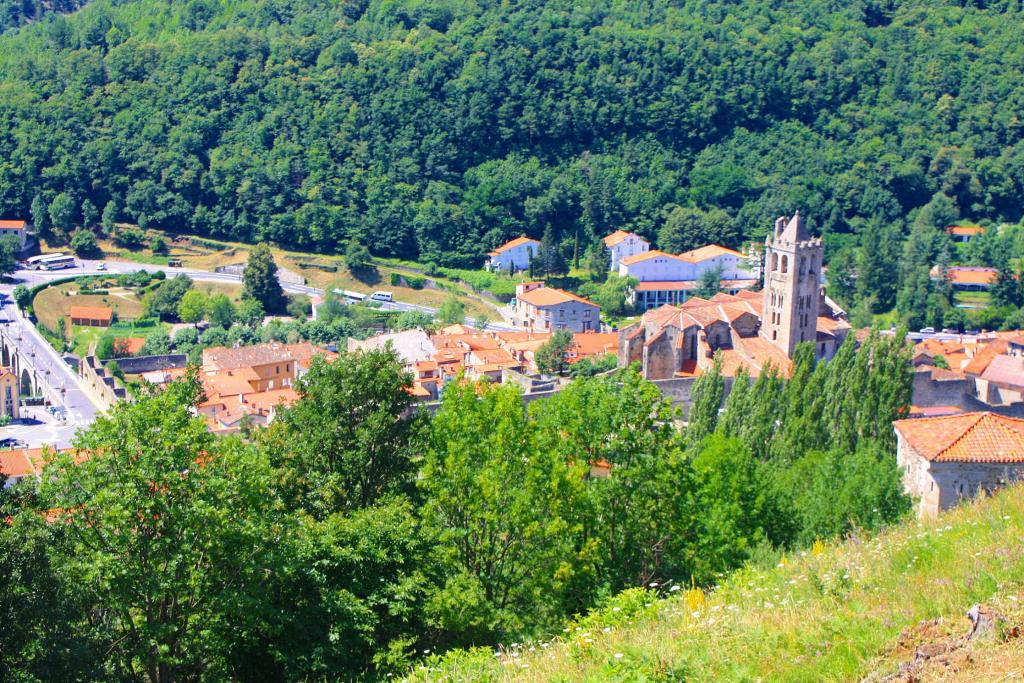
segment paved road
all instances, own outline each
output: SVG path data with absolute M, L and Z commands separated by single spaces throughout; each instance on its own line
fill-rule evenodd
M 241 283 L 242 278 L 238 275 L 119 261 L 81 260 L 75 268 L 56 271 L 16 271 L 8 281 L 0 282 L 0 291 L 6 300 L 0 313 L 7 321 L 8 328 L 18 339 L 18 347 L 30 355 L 40 370 L 41 379 L 63 396 L 62 405 L 66 410 L 66 417 L 62 422 L 41 410 L 32 413 L 41 420 L 38 424 L 13 426 L 0 429 L 0 437 L 14 436 L 25 441 L 32 447 L 47 444 L 62 447 L 69 445 L 78 428 L 92 423 L 101 406 L 81 382 L 76 373 L 43 338 L 35 327 L 22 317 L 13 302 L 12 291 L 18 283 L 30 287 L 53 280 L 79 276 L 134 272 L 140 270 L 151 272 L 162 270 L 170 276 L 184 274 L 196 281 Z M 438 309 L 398 301 L 381 302 L 381 309 L 399 312 L 416 311 L 434 315 Z M 281 283 L 286 292 L 322 297 L 325 291 L 310 286 L 286 282 Z M 518 329 L 503 323 L 489 323 L 486 330 L 503 331 Z M 467 317 L 465 323 L 472 326 L 475 321 Z M 102 263 L 106 263 L 104 271 L 97 267 Z
M 40 381 L 45 382 L 54 393 L 61 396 L 61 406 L 65 408 L 65 420 L 57 421 L 48 416 L 43 428 L 26 429 L 24 425 L 0 429 L 4 436 L 14 436 L 25 441 L 32 447 L 48 444 L 60 447 L 68 446 L 78 427 L 92 423 L 99 408 L 80 382 L 77 374 L 44 339 L 32 324 L 22 317 L 10 296 L 15 283 L 0 283 L 0 290 L 6 297 L 2 310 L 6 334 L 15 338 L 18 350 L 29 357 Z

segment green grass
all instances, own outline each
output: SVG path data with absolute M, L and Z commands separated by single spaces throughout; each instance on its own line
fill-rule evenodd
M 72 352 L 79 357 L 87 355 L 92 344 L 106 336 L 119 337 L 144 337 L 158 330 L 170 331 L 170 325 L 161 322 L 156 325 L 137 327 L 120 323 L 115 327 L 108 328 L 81 326 L 71 326 L 71 340 Z
M 987 306 L 991 303 L 991 298 L 989 293 L 984 291 L 956 291 L 954 294 L 954 302 L 958 304 L 963 304 L 978 308 L 983 308 Z
M 997 672 L 1020 670 L 1024 657 L 1024 639 L 965 644 L 958 638 L 968 631 L 964 613 L 976 602 L 994 606 L 1018 627 L 1024 622 L 1024 486 L 925 522 L 909 521 L 875 537 L 821 545 L 770 568 L 751 567 L 734 574 L 712 592 L 669 588 L 666 597 L 638 589 L 628 591 L 551 640 L 449 653 L 427 659 L 409 675 L 414 680 L 479 681 L 517 680 L 540 681 L 814 681 L 879 680 L 913 658 L 915 646 L 936 641 L 958 644 L 962 661 L 953 680 L 995 680 Z M 926 629 L 920 622 L 939 619 Z

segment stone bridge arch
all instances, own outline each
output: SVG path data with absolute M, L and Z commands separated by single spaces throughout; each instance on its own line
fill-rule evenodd
M 22 397 L 36 396 L 36 383 L 34 375 L 26 368 L 23 368 L 20 374 L 19 391 Z

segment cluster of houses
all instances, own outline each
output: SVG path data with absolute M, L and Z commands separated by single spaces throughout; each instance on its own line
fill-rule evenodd
M 757 279 L 743 254 L 712 245 L 677 256 L 656 251 L 641 237 L 620 230 L 606 238 L 610 270 L 638 279 L 637 302 L 646 311 L 638 321 L 614 333 L 600 333 L 598 306 L 576 295 L 536 283 L 520 284 L 513 307 L 517 330 L 483 331 L 456 324 L 432 334 L 419 329 L 348 341 L 348 351 L 393 347 L 414 379 L 412 394 L 423 400 L 437 399 L 447 382 L 460 377 L 526 383 L 537 371 L 534 354 L 559 330 L 574 332 L 567 361 L 616 353 L 620 365 L 638 363 L 644 376 L 653 380 L 689 380 L 708 370 L 718 357 L 724 374 L 734 376 L 741 368 L 755 377 L 770 364 L 786 375 L 797 344 L 811 341 L 819 358 L 830 359 L 851 331 L 844 312 L 825 293 L 822 284 L 823 243 L 809 234 L 800 215 L 779 218 L 764 244 L 762 292 L 747 289 Z M 914 348 L 914 399 L 907 418 L 895 421 L 897 459 L 906 492 L 916 499 L 920 516 L 932 516 L 982 492 L 992 493 L 1024 476 L 1024 333 L 1012 332 L 925 340 Z M 327 353 L 306 342 L 204 350 L 200 375 L 207 398 L 197 409 L 213 432 L 237 432 L 245 423 L 270 424 L 279 408 L 299 398 L 292 387 L 317 354 Z M 540 243 L 521 237 L 490 253 L 489 268 L 513 271 L 527 268 Z M 0 469 L 10 484 L 22 477 L 38 475 L 43 458 L 39 450 L 0 450 Z M 700 275 L 710 268 L 721 269 L 724 291 L 708 299 L 687 295 Z M 12 384 L 15 407 L 17 386 L 9 372 L 0 371 L 0 405 L 10 414 Z M 143 378 L 160 386 L 185 371 L 171 368 L 144 373 Z M 984 229 L 951 231 L 955 238 L 967 239 Z
M 457 323 L 432 334 L 420 329 L 378 335 L 365 340 L 348 339 L 348 352 L 392 347 L 397 353 L 405 367 L 414 376 L 413 395 L 422 400 L 436 400 L 446 384 L 462 376 L 470 380 L 484 379 L 498 383 L 512 380 L 531 389 L 530 375 L 538 375 L 535 353 L 551 339 L 553 332 L 533 330 L 483 331 Z M 617 341 L 616 333 L 574 332 L 571 344 L 566 352 L 566 361 L 571 364 L 583 359 L 616 353 Z
M 703 276 L 710 271 L 719 272 L 720 290 L 733 295 L 758 283 L 758 274 L 751 257 L 735 250 L 712 244 L 677 255 L 651 249 L 651 243 L 639 235 L 618 229 L 603 239 L 609 260 L 609 272 L 635 279 L 638 284 L 630 290 L 629 303 L 644 311 L 665 305 L 684 303 L 693 291 L 699 287 Z M 489 252 L 484 268 L 492 271 L 515 272 L 527 269 L 540 248 L 540 241 L 525 237 L 518 237 Z
M 197 407 L 198 414 L 204 418 L 210 431 L 221 433 L 239 432 L 247 422 L 250 426 L 265 426 L 273 421 L 279 408 L 295 402 L 299 397 L 293 387 L 295 381 L 307 372 L 314 357 L 323 354 L 329 361 L 338 355 L 323 350 L 306 341 L 291 344 L 273 342 L 249 346 L 209 348 L 203 351 L 199 375 L 206 399 Z M 162 386 L 188 372 L 185 368 L 174 367 L 143 372 L 140 377 L 155 386 Z

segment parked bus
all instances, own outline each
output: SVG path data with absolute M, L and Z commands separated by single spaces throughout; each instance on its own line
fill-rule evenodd
M 77 266 L 77 263 L 75 257 L 70 255 L 62 255 L 58 257 L 56 256 L 43 260 L 42 263 L 42 269 L 49 271 L 57 270 L 67 268 L 73 268 Z
M 349 304 L 362 302 L 366 299 L 366 295 L 354 291 L 335 289 L 334 293 L 341 296 L 343 300 L 343 302 Z
M 34 256 L 29 258 L 25 262 L 26 268 L 33 270 L 54 270 L 62 268 L 75 267 L 76 263 L 74 256 L 61 253 Z

